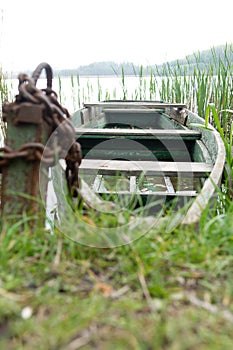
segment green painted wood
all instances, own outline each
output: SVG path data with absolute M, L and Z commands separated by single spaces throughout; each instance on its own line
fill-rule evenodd
M 151 161 L 163 161 L 188 162 L 192 161 L 191 156 L 189 153 L 181 151 L 176 151 L 170 152 L 164 151 L 145 151 L 123 150 L 111 150 L 107 149 L 101 150 L 90 149 L 92 150 L 83 149 L 82 154 L 83 152 L 83 158 L 92 159 L 104 159 L 106 160 L 111 159 L 115 159 L 135 161 L 144 161 L 142 160 Z
M 154 160 L 188 161 L 192 160 L 193 149 L 195 145 L 195 141 L 201 138 L 201 133 L 196 131 L 186 130 L 182 130 L 132 129 L 114 129 L 108 128 L 106 129 L 76 128 L 76 136 L 77 140 L 81 145 L 84 157 L 88 156 L 88 158 L 110 159 L 119 158 L 123 159 Z
M 178 123 L 175 124 L 173 120 L 169 118 L 169 116 L 161 111 L 157 111 L 153 110 L 152 111 L 144 109 L 142 110 L 140 109 L 136 110 L 132 109 L 128 109 L 120 110 L 120 113 L 116 110 L 111 111 L 107 109 L 105 115 L 106 124 L 121 124 L 127 125 L 138 128 L 147 129 L 151 128 L 156 129 L 173 129 L 176 127 L 180 127 Z M 86 124 L 87 128 L 89 126 Z
M 96 159 L 116 159 L 114 158 L 129 160 L 155 160 L 186 161 L 192 161 L 192 154 L 195 141 L 183 141 L 182 139 L 174 140 L 164 140 L 145 138 L 134 139 L 122 137 L 116 138 L 96 138 L 92 137 L 88 138 L 80 136 L 77 140 L 81 145 L 84 158 L 86 157 Z

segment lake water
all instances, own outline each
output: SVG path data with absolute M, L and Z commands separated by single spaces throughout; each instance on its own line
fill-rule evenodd
M 59 82 L 59 78 L 53 78 L 53 89 L 59 96 L 62 105 L 66 107 L 71 114 L 81 106 L 85 102 L 93 102 L 110 98 L 113 99 L 123 99 L 125 92 L 127 99 L 150 99 L 150 77 L 143 77 L 140 82 L 139 77 L 129 76 L 124 77 L 124 86 L 121 77 L 113 76 L 105 76 L 103 77 L 74 77 L 72 80 L 71 77 L 62 77 Z M 15 96 L 18 92 L 18 79 L 8 79 L 7 84 L 9 91 L 9 99 L 13 101 Z M 38 80 L 37 88 L 46 88 L 46 79 L 44 78 Z M 153 95 L 153 99 L 159 99 L 159 94 L 158 91 Z M 158 78 L 155 79 L 158 83 Z

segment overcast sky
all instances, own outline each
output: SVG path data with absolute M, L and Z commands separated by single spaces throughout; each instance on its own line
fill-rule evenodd
M 136 64 L 158 64 L 171 59 L 181 58 L 196 51 L 206 49 L 216 45 L 233 42 L 232 0 L 142 0 L 64 0 L 56 1 L 42 0 L 38 1 L 28 0 L 0 0 L 0 64 L 6 70 L 10 71 L 27 69 L 33 70 L 41 61 L 46 61 L 54 68 L 72 68 L 98 61 L 132 62 Z

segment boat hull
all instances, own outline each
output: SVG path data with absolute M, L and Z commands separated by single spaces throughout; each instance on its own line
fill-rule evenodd
M 186 207 L 179 221 L 185 224 L 194 224 L 199 221 L 202 212 L 214 197 L 216 188 L 220 184 L 225 162 L 225 149 L 219 133 L 210 125 L 205 129 L 203 119 L 190 111 L 182 104 L 169 104 L 150 101 L 107 101 L 87 104 L 73 115 L 72 119 L 76 129 L 76 139 L 81 145 L 83 152 L 83 159 L 80 169 L 80 176 L 96 194 L 100 195 L 106 200 L 112 200 L 119 203 L 119 197 L 123 203 L 133 210 L 139 206 L 143 206 L 144 213 L 150 215 L 163 212 L 162 217 L 170 210 L 176 211 Z

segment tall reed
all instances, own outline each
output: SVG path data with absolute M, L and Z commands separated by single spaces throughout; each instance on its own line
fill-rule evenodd
M 2 71 L 2 69 L 0 66 L 0 146 L 3 146 L 4 142 L 4 139 L 6 135 L 6 126 L 2 119 L 2 107 L 4 103 L 9 101 L 9 91 L 5 76 Z
M 178 60 L 175 64 L 165 63 L 162 67 L 154 66 L 154 76 L 155 86 L 157 86 L 160 98 L 165 101 L 170 102 L 179 102 L 186 103 L 189 108 L 197 113 L 201 116 L 205 115 L 206 108 L 209 103 L 214 103 L 216 107 L 217 111 L 227 110 L 232 106 L 233 100 L 233 50 L 232 45 L 226 45 L 224 51 L 223 56 L 217 55 L 215 49 L 211 49 L 212 58 L 209 63 L 203 64 L 199 54 L 195 54 L 195 64 L 191 63 L 189 57 L 186 58 L 186 62 L 181 65 Z M 229 114 L 223 111 L 222 115 L 221 122 L 224 127 L 229 127 Z
M 6 80 L 6 78 L 2 71 L 2 69 L 0 66 L 0 105 L 1 105 L 8 101 L 9 91 L 8 86 Z

